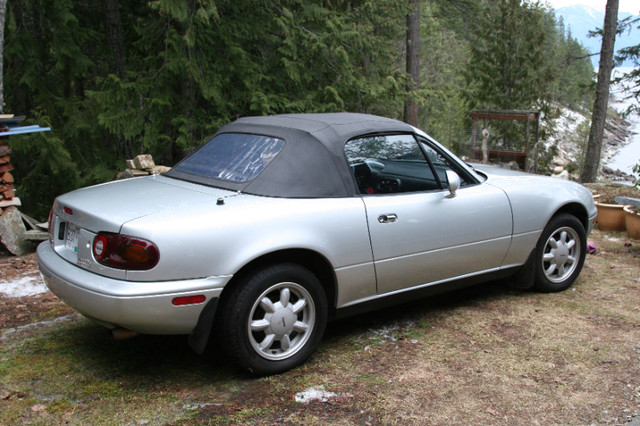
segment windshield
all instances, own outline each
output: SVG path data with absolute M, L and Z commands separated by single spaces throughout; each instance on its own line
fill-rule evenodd
M 277 138 L 259 135 L 234 133 L 223 133 L 216 136 L 201 148 L 178 164 L 174 169 L 178 171 L 204 177 L 224 180 L 236 183 L 242 183 L 250 181 L 260 174 L 265 167 L 269 164 L 282 149 L 284 145 L 284 140 Z

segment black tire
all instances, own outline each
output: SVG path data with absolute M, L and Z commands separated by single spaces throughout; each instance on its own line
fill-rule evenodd
M 573 215 L 562 213 L 552 218 L 543 231 L 536 247 L 535 268 L 535 289 L 542 292 L 557 292 L 562 291 L 570 287 L 578 276 L 582 268 L 586 256 L 587 238 L 585 230 L 581 222 Z
M 326 325 L 328 311 L 326 297 L 321 284 L 315 275 L 305 268 L 295 264 L 276 264 L 259 270 L 242 278 L 237 282 L 228 298 L 224 301 L 217 326 L 225 350 L 241 367 L 256 375 L 270 375 L 286 371 L 304 363 L 313 352 L 322 338 Z

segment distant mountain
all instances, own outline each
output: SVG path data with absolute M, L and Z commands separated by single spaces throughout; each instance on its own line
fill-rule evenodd
M 570 31 L 572 37 L 576 39 L 592 53 L 599 52 L 601 47 L 601 37 L 588 37 L 588 33 L 602 27 L 604 22 L 604 12 L 599 11 L 589 7 L 581 5 L 560 8 L 555 10 L 556 17 L 563 20 L 566 31 Z M 616 51 L 624 47 L 640 44 L 640 31 L 635 25 L 631 32 L 626 32 L 616 37 L 616 41 L 615 45 Z M 631 16 L 638 17 L 622 11 L 618 16 L 619 21 Z M 599 55 L 596 55 L 591 58 L 595 68 L 597 68 L 599 60 Z M 631 67 L 634 64 L 629 61 L 625 61 L 621 66 Z

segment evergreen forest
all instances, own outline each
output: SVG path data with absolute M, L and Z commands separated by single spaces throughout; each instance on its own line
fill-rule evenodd
M 24 212 L 45 219 L 55 196 L 81 186 L 113 180 L 128 159 L 143 153 L 152 154 L 156 163 L 171 166 L 212 135 L 220 126 L 241 116 L 297 112 L 362 111 L 403 120 L 403 105 L 410 99 L 418 104 L 418 126 L 460 155 L 470 141 L 470 111 L 476 109 L 542 110 L 548 118 L 557 113 L 558 104 L 587 112 L 593 104 L 594 72 L 587 53 L 542 2 L 514 0 L 152 0 L 11 0 L 7 4 L 4 55 L 4 112 L 28 116 L 27 123 L 51 127 L 53 131 L 11 138 L 12 162 Z M 407 17 L 416 6 L 420 13 L 419 83 L 416 89 L 407 70 Z

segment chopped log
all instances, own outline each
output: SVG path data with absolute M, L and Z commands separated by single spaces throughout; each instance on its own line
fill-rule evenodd
M 4 210 L 4 214 L 0 218 L 0 242 L 13 254 L 18 256 L 23 255 L 33 250 L 33 243 L 26 240 L 24 236 L 26 229 L 20 213 L 16 207 L 10 207 Z
M 118 174 L 117 179 L 126 179 L 136 177 L 145 176 L 149 175 L 149 172 L 145 171 L 145 170 L 131 169 L 126 169 L 126 170 Z
M 152 169 L 155 165 L 155 164 L 151 155 L 147 154 L 142 154 L 144 155 L 138 155 L 134 160 L 135 169 L 141 169 L 148 170 Z
M 0 142 L 0 155 L 7 155 L 11 153 L 11 149 L 9 144 Z
M 3 197 L 6 199 L 11 199 L 15 197 L 15 190 L 14 188 L 10 188 L 3 191 L 2 192 Z
M 48 226 L 48 222 L 42 223 L 38 223 L 38 221 L 22 212 L 20 212 L 22 217 L 22 218 L 29 227 L 34 230 L 48 230 L 49 224 Z
M 124 179 L 143 176 L 161 174 L 169 171 L 171 167 L 156 165 L 151 155 L 147 154 L 142 154 L 133 159 L 126 160 L 126 164 L 127 168 L 123 171 L 117 174 L 116 179 Z
M 7 163 L 5 164 L 0 164 L 0 174 L 13 170 L 11 163 Z
M 21 206 L 21 202 L 19 198 L 17 197 L 13 197 L 12 199 L 8 199 L 0 200 L 0 208 L 5 208 L 15 206 Z
M 0 164 L 5 164 L 10 162 L 10 156 L 8 155 L 3 155 L 1 156 L 0 157 Z
M 37 230 L 28 230 L 23 234 L 23 238 L 28 241 L 37 241 L 35 242 L 45 241 L 50 238 L 48 232 Z
M 151 173 L 154 174 L 160 174 L 165 173 L 170 170 L 171 170 L 171 167 L 158 165 L 151 169 Z
M 14 197 L 15 197 L 15 189 L 13 184 L 4 184 L 0 182 L 0 199 L 10 199 Z
M 5 173 L 0 173 L 0 181 L 1 181 L 8 184 L 12 184 L 14 183 L 14 179 L 12 174 L 8 172 L 3 172 Z

